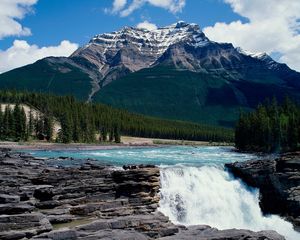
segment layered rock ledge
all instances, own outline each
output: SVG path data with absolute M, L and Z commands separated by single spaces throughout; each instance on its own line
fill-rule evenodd
M 157 210 L 159 203 L 160 172 L 158 167 L 149 165 L 133 166 L 128 166 L 118 169 L 100 164 L 91 160 L 77 162 L 71 159 L 56 159 L 48 160 L 36 158 L 20 153 L 16 153 L 5 150 L 0 150 L 0 239 L 51 239 L 55 240 L 96 239 L 144 240 L 149 239 L 240 239 L 261 239 L 280 240 L 285 239 L 273 231 L 254 232 L 246 230 L 238 230 L 234 229 L 221 231 L 207 226 L 195 226 L 187 228 L 183 226 L 174 225 L 169 219 Z M 64 163 L 73 161 L 70 167 Z
M 300 230 L 300 152 L 294 152 L 292 153 L 286 153 L 275 159 L 252 160 L 244 162 L 238 162 L 230 164 L 226 164 L 226 166 L 235 176 L 240 178 L 249 185 L 260 189 L 260 205 L 263 212 L 266 213 L 278 214 L 284 217 L 288 220 L 292 222 L 297 230 Z

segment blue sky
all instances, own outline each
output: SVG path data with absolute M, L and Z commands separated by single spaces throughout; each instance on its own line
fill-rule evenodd
M 291 67 L 300 71 L 300 27 L 299 23 L 300 15 L 300 0 L 287 0 L 283 1 L 273 0 L 136 0 L 8 0 L 0 0 L 0 72 L 4 72 L 14 68 L 28 64 L 47 56 L 68 56 L 78 47 L 88 42 L 90 38 L 96 34 L 117 30 L 125 26 L 136 26 L 142 22 L 150 23 L 156 26 L 165 26 L 180 20 L 199 24 L 207 36 L 212 40 L 222 42 L 231 42 L 236 46 L 253 53 L 260 52 L 266 52 L 279 61 L 286 63 Z

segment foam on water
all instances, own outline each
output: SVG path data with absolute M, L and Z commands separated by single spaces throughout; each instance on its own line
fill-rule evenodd
M 171 221 L 185 225 L 205 224 L 222 229 L 236 228 L 241 229 L 249 229 L 254 231 L 267 230 L 274 230 L 283 235 L 290 240 L 295 240 L 300 239 L 300 233 L 293 230 L 292 224 L 275 215 L 263 216 L 259 206 L 259 198 L 257 190 L 248 188 L 239 181 L 231 177 L 223 168 L 211 166 L 197 167 L 185 166 L 187 167 L 166 167 L 161 169 L 161 192 L 160 211 L 170 217 Z

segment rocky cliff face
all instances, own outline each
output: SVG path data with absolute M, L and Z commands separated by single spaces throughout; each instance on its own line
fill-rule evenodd
M 278 159 L 250 161 L 230 164 L 225 165 L 235 176 L 240 178 L 249 185 L 260 189 L 260 205 L 264 213 L 279 214 L 291 221 L 296 228 L 300 229 L 300 152 L 290 153 L 284 154 L 280 157 Z
M 175 239 L 205 239 L 209 240 L 228 239 L 250 239 L 283 240 L 283 237 L 272 231 L 255 232 L 244 230 L 230 230 L 220 231 L 209 226 L 185 227 L 172 224 L 167 217 L 157 211 L 159 200 L 159 179 L 160 173 L 158 168 L 154 166 L 129 166 L 119 170 L 91 161 L 78 162 L 71 159 L 55 159 L 47 160 L 35 158 L 27 155 L 1 151 L 0 158 L 0 239 L 33 239 L 74 240 L 113 239 L 120 240 Z
M 180 43 L 184 43 L 192 47 L 204 46 L 210 42 L 201 31 L 198 25 L 193 24 L 189 24 L 182 22 L 178 22 L 178 23 L 162 28 L 150 31 L 145 29 L 140 29 L 131 27 L 127 27 L 115 32 L 96 35 L 89 43 L 72 54 L 70 58 L 77 59 L 82 58 L 95 65 L 102 76 L 103 80 L 102 85 L 104 86 L 108 84 L 113 80 L 125 75 L 130 72 L 134 72 L 144 68 L 148 68 L 159 63 L 158 59 L 172 46 Z M 192 67 L 185 63 L 184 67 Z
M 211 72 L 227 74 L 237 79 L 245 78 L 245 71 L 254 68 L 260 69 L 265 68 L 274 71 L 288 70 L 287 66 L 276 62 L 266 54 L 250 54 L 245 52 L 238 48 L 234 48 L 232 44 L 212 42 L 208 39 L 197 24 L 191 24 L 181 21 L 171 25 L 149 31 L 149 30 L 130 27 L 126 27 L 116 32 L 100 34 L 91 39 L 89 43 L 76 51 L 71 55 L 71 59 L 76 60 L 82 59 L 94 65 L 102 77 L 101 86 L 105 86 L 114 80 L 124 76 L 129 73 L 163 64 L 172 66 L 178 69 L 199 72 Z

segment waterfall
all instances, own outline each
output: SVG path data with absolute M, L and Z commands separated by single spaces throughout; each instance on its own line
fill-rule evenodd
M 292 224 L 275 215 L 263 216 L 259 206 L 259 201 L 258 190 L 247 187 L 240 181 L 235 179 L 221 167 L 207 166 L 200 167 L 178 166 L 168 167 L 161 167 L 161 192 L 160 211 L 169 217 L 172 222 L 185 225 L 190 225 L 203 224 L 222 229 L 238 228 L 239 229 L 249 229 L 254 231 L 267 230 L 274 230 L 281 234 L 290 240 L 295 240 L 300 239 L 300 234 L 294 230 Z

